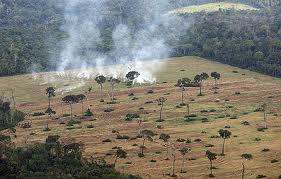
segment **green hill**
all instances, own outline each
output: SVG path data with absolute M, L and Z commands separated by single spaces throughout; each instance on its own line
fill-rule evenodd
M 239 10 L 258 10 L 258 9 L 248 5 L 237 3 L 219 2 L 221 3 L 211 3 L 200 5 L 194 5 L 181 8 L 171 11 L 168 13 L 175 14 L 184 14 L 191 13 L 189 14 L 195 13 L 204 12 L 202 11 L 209 12 L 215 12 L 221 10 L 232 10 L 230 9 Z

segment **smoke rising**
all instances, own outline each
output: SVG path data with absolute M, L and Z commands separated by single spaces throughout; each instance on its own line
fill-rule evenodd
M 63 46 L 57 68 L 57 77 L 73 75 L 83 83 L 83 79 L 90 79 L 99 74 L 116 77 L 124 77 L 126 73 L 132 70 L 139 71 L 140 75 L 136 81 L 140 83 L 149 82 L 151 83 L 156 81 L 154 74 L 164 67 L 157 64 L 160 60 L 169 56 L 170 49 L 167 40 L 167 36 L 172 36 L 176 39 L 180 31 L 186 29 L 186 23 L 182 24 L 180 18 L 166 15 L 169 8 L 168 0 L 96 0 L 65 0 L 64 23 L 61 29 L 66 32 L 68 36 L 63 43 Z M 68 72 L 67 69 L 80 69 L 73 72 Z M 111 68 L 110 64 L 120 64 Z M 150 60 L 148 64 L 143 62 Z

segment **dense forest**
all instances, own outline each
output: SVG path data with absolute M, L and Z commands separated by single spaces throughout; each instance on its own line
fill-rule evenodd
M 247 68 L 274 76 L 281 77 L 281 62 L 280 58 L 281 42 L 280 38 L 281 32 L 281 13 L 279 4 L 280 0 L 227 0 L 230 2 L 238 2 L 253 5 L 261 10 L 253 12 L 223 11 L 212 13 L 203 13 L 183 16 L 184 19 L 193 19 L 188 21 L 193 22 L 190 27 L 183 34 L 179 34 L 180 40 L 169 39 L 169 33 L 167 36 L 167 44 L 173 49 L 170 56 L 195 55 L 205 57 L 240 67 Z M 34 71 L 41 71 L 54 70 L 59 57 L 62 46 L 62 41 L 68 36 L 61 28 L 64 21 L 64 4 L 63 0 L 59 1 L 51 0 L 2 0 L 0 4 L 0 76 L 4 76 L 27 73 Z M 112 41 L 112 31 L 117 26 L 116 22 L 126 21 L 126 24 L 130 24 L 136 31 L 141 28 L 142 18 L 142 11 L 138 11 L 138 3 L 131 4 L 126 1 L 114 0 L 116 1 L 108 1 L 108 5 L 110 13 L 104 18 L 100 27 L 102 43 L 97 45 L 98 50 L 104 53 L 109 53 L 114 49 L 114 45 Z M 188 5 L 205 3 L 210 2 L 220 2 L 217 0 L 170 0 L 169 5 L 163 9 L 163 12 Z M 159 29 L 159 33 L 168 32 L 165 30 Z
M 83 159 L 82 156 L 83 144 L 72 142 L 63 145 L 60 140 L 60 136 L 48 136 L 45 143 L 39 144 L 24 148 L 20 147 L 16 148 L 12 145 L 10 136 L 0 135 L 0 175 L 5 178 L 87 178 L 108 179 L 112 178 L 133 179 L 141 178 L 140 177 L 129 175 L 125 175 L 121 174 L 114 169 L 114 166 L 106 164 L 104 161 L 88 161 Z

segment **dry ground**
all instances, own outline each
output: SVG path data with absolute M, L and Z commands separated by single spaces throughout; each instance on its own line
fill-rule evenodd
M 88 101 L 84 103 L 86 107 L 88 103 L 97 120 L 93 121 L 92 118 L 82 119 L 82 123 L 70 127 L 66 125 L 70 117 L 62 117 L 62 112 L 69 113 L 69 106 L 61 107 L 62 94 L 58 94 L 52 101 L 53 108 L 57 111 L 57 115 L 50 120 L 47 116 L 39 117 L 32 117 L 32 113 L 46 110 L 48 102 L 45 92 L 48 83 L 39 83 L 46 74 L 42 74 L 35 80 L 29 75 L 0 78 L 0 89 L 16 88 L 17 107 L 28 114 L 26 120 L 32 122 L 32 128 L 26 129 L 17 128 L 16 136 L 13 140 L 18 147 L 44 141 L 48 135 L 60 135 L 63 141 L 70 140 L 81 141 L 84 145 L 84 156 L 88 158 L 103 158 L 112 164 L 114 157 L 109 154 L 115 151 L 111 149 L 116 146 L 121 147 L 127 151 L 129 157 L 117 161 L 117 170 L 123 172 L 142 176 L 144 178 L 170 178 L 169 175 L 172 171 L 172 160 L 166 160 L 167 156 L 162 142 L 159 138 L 159 134 L 166 133 L 172 135 L 168 142 L 171 147 L 169 152 L 170 158 L 172 153 L 176 153 L 176 174 L 178 178 L 207 178 L 209 163 L 205 155 L 206 149 L 220 154 L 223 139 L 209 137 L 218 135 L 217 131 L 227 126 L 232 133 L 231 138 L 226 141 L 226 156 L 220 157 L 214 161 L 215 168 L 214 173 L 217 178 L 241 178 L 242 161 L 246 167 L 246 178 L 254 178 L 259 175 L 264 175 L 268 178 L 278 178 L 281 173 L 281 144 L 280 140 L 281 126 L 280 116 L 281 112 L 281 97 L 280 92 L 281 80 L 267 76 L 195 57 L 172 58 L 164 63 L 162 70 L 155 74 L 158 82 L 154 84 L 137 86 L 132 89 L 127 89 L 124 84 L 120 84 L 116 93 L 117 104 L 108 105 L 109 98 L 104 94 L 105 103 L 99 102 L 100 96 L 97 90 L 98 86 L 91 80 L 83 80 L 85 86 L 79 87 L 70 93 L 74 94 L 83 93 L 90 85 L 94 85 L 94 92 L 88 94 Z M 203 88 L 204 96 L 198 97 L 198 88 L 188 88 L 185 92 L 185 101 L 191 105 L 191 113 L 198 116 L 195 121 L 186 122 L 184 117 L 187 113 L 185 107 L 180 108 L 176 107 L 180 102 L 181 96 L 180 89 L 174 86 L 178 78 L 186 77 L 193 78 L 197 73 L 217 71 L 223 76 L 219 83 L 219 93 L 214 95 L 212 89 L 214 81 L 210 79 L 205 82 Z M 138 153 L 142 140 L 136 138 L 138 131 L 137 119 L 130 122 L 124 121 L 126 114 L 131 112 L 139 112 L 144 121 L 142 129 L 149 129 L 158 134 L 152 142 L 146 141 L 145 158 L 138 158 Z M 263 112 L 253 112 L 264 102 L 268 103 L 267 116 L 268 131 L 260 132 L 256 128 L 264 126 Z M 160 123 L 155 122 L 159 115 L 159 107 L 155 101 L 159 96 L 164 96 L 168 99 L 164 106 L 163 114 L 165 121 Z M 181 162 L 182 158 L 178 150 L 185 146 L 191 147 L 192 151 L 186 155 L 188 159 L 184 167 L 185 173 L 180 173 Z M 80 79 L 66 79 L 51 85 L 59 87 L 67 87 L 77 83 Z M 117 130 L 122 135 L 129 135 L 132 139 L 127 140 L 118 140 L 112 130 Z M 81 104 L 76 104 L 74 108 L 77 120 L 80 120 L 81 110 Z M 248 161 L 241 158 L 244 153 L 253 154 L 253 159 Z M 135 93 L 139 100 L 132 100 L 132 97 L 128 97 L 128 90 Z M 190 139 L 192 143 L 176 142 L 177 138 Z M 44 132 L 45 124 L 48 123 L 52 131 Z M 104 109 L 111 107 L 115 111 L 105 114 Z M 208 118 L 208 123 L 202 123 L 201 117 Z M 245 126 L 240 123 L 247 120 L 251 125 Z M 213 109 L 216 111 L 204 113 L 200 111 Z M 152 94 L 146 94 L 151 88 L 155 92 Z M 213 148 L 207 148 L 206 144 L 214 144 Z M 101 142 L 106 139 L 111 139 L 109 143 Z M 269 148 L 269 152 L 262 152 L 264 148 Z M 95 128 L 86 128 L 91 123 Z M 201 142 L 194 142 L 195 139 L 201 139 Z M 275 163 L 270 163 L 274 159 L 279 161 Z M 154 103 L 144 104 L 148 101 L 153 101 Z M 158 125 L 162 125 L 162 129 L 157 129 Z M 8 90 L 5 95 L 10 96 Z M 234 93 L 241 92 L 240 96 Z M 107 84 L 105 90 L 109 89 Z

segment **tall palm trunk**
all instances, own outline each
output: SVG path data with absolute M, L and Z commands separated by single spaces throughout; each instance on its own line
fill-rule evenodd
M 222 155 L 224 155 L 225 142 L 226 139 L 224 137 L 223 142 L 222 151 Z
M 181 169 L 181 173 L 183 173 L 184 164 L 185 160 L 185 156 L 183 156 Z
M 213 169 L 212 160 L 210 160 L 210 167 L 211 175 L 213 175 Z
M 184 99 L 184 89 L 183 87 L 181 91 L 182 91 L 181 100 L 182 105 L 184 102 L 183 103 Z
M 245 171 L 245 166 L 243 162 L 242 164 L 242 179 L 244 179 Z
M 72 110 L 72 104 L 70 103 L 71 115 L 71 121 L 73 117 Z
M 160 120 L 162 120 L 162 116 L 163 104 L 161 104 L 160 115 Z
M 172 176 L 175 176 L 175 165 L 176 157 L 173 153 L 173 163 Z

